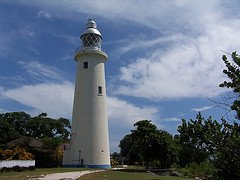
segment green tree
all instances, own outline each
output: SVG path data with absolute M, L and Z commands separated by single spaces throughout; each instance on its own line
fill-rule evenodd
M 218 169 L 218 173 L 219 177 L 221 177 L 225 179 L 240 179 L 240 127 L 238 123 L 230 124 L 229 124 L 225 121 L 223 121 L 223 126 L 222 133 L 223 135 L 218 147 L 217 148 L 216 154 L 214 162 L 215 165 Z
M 229 124 L 226 120 L 222 119 L 221 123 L 217 122 L 216 120 L 212 120 L 212 118 L 204 119 L 199 112 L 195 120 L 190 119 L 187 123 L 183 118 L 182 123 L 178 128 L 178 132 L 180 133 L 178 143 L 179 141 L 179 165 L 183 167 L 192 163 L 196 163 L 199 164 L 203 162 L 210 162 L 218 169 L 217 173 L 219 178 L 228 179 L 240 179 L 240 127 L 238 123 Z
M 180 133 L 179 140 L 180 145 L 179 158 L 179 163 L 181 166 L 185 166 L 190 164 L 194 162 L 199 164 L 199 163 L 203 162 L 212 158 L 216 155 L 216 151 L 220 144 L 223 138 L 222 125 L 215 120 L 212 120 L 211 116 L 207 119 L 204 119 L 201 114 L 200 112 L 196 117 L 195 121 L 191 119 L 187 122 L 184 118 L 182 121 L 182 126 L 181 124 L 178 128 L 178 132 Z
M 166 131 L 158 130 L 157 127 L 148 120 L 142 120 L 134 124 L 135 129 L 131 131 L 131 134 L 126 135 L 121 141 L 119 146 L 121 149 L 121 154 L 122 156 L 132 160 L 138 160 L 142 163 L 148 168 L 150 164 L 150 162 L 157 161 L 159 162 L 159 166 L 162 168 L 169 168 L 172 163 L 173 158 L 172 157 L 172 147 L 170 144 L 173 140 L 172 136 L 167 132 Z
M 0 144 L 4 144 L 14 139 L 18 138 L 22 136 L 26 136 L 28 132 L 26 125 L 27 121 L 29 121 L 31 117 L 27 113 L 23 112 L 8 112 L 10 113 L 0 114 L 0 132 L 1 136 L 0 140 Z
M 69 133 L 70 127 L 70 121 L 64 118 L 56 119 L 49 118 L 46 113 L 43 113 L 39 115 L 34 117 L 27 121 L 26 126 L 26 127 L 28 131 L 28 136 L 33 137 L 37 139 L 44 139 L 48 138 L 52 139 L 53 138 L 57 138 L 62 140 L 62 142 L 67 140 L 69 136 L 70 132 Z
M 135 143 L 133 138 L 131 134 L 126 134 L 128 135 L 125 135 L 123 139 L 120 142 L 119 146 L 121 149 L 120 153 L 123 159 L 125 165 L 126 164 L 134 164 L 138 162 L 140 162 L 140 158 L 136 152 L 135 153 L 134 143 Z
M 160 168 L 170 168 L 171 165 L 175 162 L 176 162 L 176 149 L 174 139 L 172 135 L 166 131 L 162 130 L 158 130 L 159 134 L 158 137 L 159 139 L 157 145 L 155 146 L 155 150 L 154 150 L 156 158 L 153 158 L 153 160 L 155 159 L 158 161 L 159 165 L 155 167 Z
M 240 80 L 240 68 L 239 70 L 240 62 L 240 58 L 236 52 L 232 52 L 231 56 L 232 60 L 231 62 L 228 60 L 226 55 L 223 55 L 222 58 L 226 66 L 226 69 L 223 70 L 223 73 L 226 74 L 230 81 L 225 81 L 218 86 L 232 89 L 236 96 L 234 98 L 233 102 L 229 102 L 232 104 L 230 106 L 232 110 L 234 110 L 237 114 L 236 118 L 240 119 Z M 229 98 L 230 101 L 233 98 Z
M 193 126 L 197 123 L 194 124 L 195 120 L 194 122 L 191 118 L 189 122 L 188 121 L 187 123 L 185 119 L 182 120 L 182 126 L 181 124 L 178 128 L 178 132 L 180 133 L 180 141 L 179 162 L 180 166 L 185 167 L 183 166 L 190 165 L 190 163 L 195 162 L 199 163 L 205 161 L 207 157 L 206 152 L 198 147 L 200 147 L 199 135 L 202 135 L 198 133 L 199 134 L 195 133 L 201 130 L 197 128 L 199 127 L 197 126 Z
M 240 179 L 240 127 L 238 123 L 234 122 L 232 126 L 225 121 L 223 121 L 223 125 L 224 125 L 223 129 L 224 137 L 222 140 L 221 146 L 219 146 L 216 161 L 215 163 L 217 168 L 219 168 L 219 172 L 220 176 L 229 179 Z M 231 57 L 232 60 L 228 60 L 226 55 L 223 55 L 222 58 L 227 68 L 223 70 L 223 73 L 226 74 L 230 81 L 225 81 L 218 86 L 232 89 L 234 96 L 229 98 L 230 104 L 230 108 L 236 112 L 236 117 L 239 121 L 240 117 L 240 71 L 239 66 L 240 68 L 240 57 L 236 52 L 232 52 Z

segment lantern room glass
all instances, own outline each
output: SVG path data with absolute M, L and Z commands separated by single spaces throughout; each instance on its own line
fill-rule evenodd
M 87 47 L 95 47 L 101 49 L 101 47 L 102 41 L 100 36 L 96 34 L 84 34 L 82 37 L 82 47 L 83 49 Z

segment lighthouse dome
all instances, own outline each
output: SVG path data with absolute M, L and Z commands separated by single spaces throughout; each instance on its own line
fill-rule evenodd
M 89 19 L 87 23 L 85 32 L 81 35 L 81 37 L 85 34 L 95 34 L 101 36 L 101 34 L 98 30 L 97 28 L 97 24 L 93 20 Z
M 93 20 L 89 19 L 86 26 L 86 30 L 84 32 L 81 36 L 80 38 L 81 38 L 82 42 L 82 46 L 83 50 L 85 48 L 94 48 L 101 49 L 102 37 L 100 32 L 98 31 L 97 26 L 97 25 Z

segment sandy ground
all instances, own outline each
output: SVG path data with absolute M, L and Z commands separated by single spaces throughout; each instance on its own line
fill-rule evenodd
M 74 180 L 86 174 L 88 174 L 98 172 L 105 171 L 103 170 L 95 170 L 93 171 L 84 171 L 72 172 L 58 173 L 48 174 L 42 177 L 39 177 L 35 179 L 37 180 Z

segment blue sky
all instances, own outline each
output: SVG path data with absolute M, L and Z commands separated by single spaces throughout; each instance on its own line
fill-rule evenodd
M 103 37 L 103 50 L 109 55 L 109 60 L 105 65 L 108 100 L 108 109 L 111 152 L 119 150 L 117 146 L 125 134 L 129 133 L 136 121 L 144 119 L 152 120 L 160 128 L 175 134 L 178 126 L 183 118 L 187 119 L 194 118 L 199 110 L 206 118 L 211 116 L 215 119 L 220 119 L 227 111 L 216 107 L 207 97 L 215 100 L 219 100 L 226 95 L 226 90 L 217 86 L 227 78 L 222 73 L 224 65 L 220 57 L 226 52 L 239 51 L 240 45 L 240 1 L 236 0 L 223 1 L 219 0 L 204 1 L 200 0 L 175 0 L 169 1 L 165 0 L 110 0 L 43 0 L 0 0 L 0 112 L 19 111 L 25 111 L 33 116 L 45 111 L 51 117 L 56 118 L 63 117 L 71 119 L 76 64 L 73 58 L 74 52 L 80 45 L 79 37 L 84 30 L 88 18 L 94 18 Z

